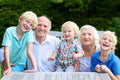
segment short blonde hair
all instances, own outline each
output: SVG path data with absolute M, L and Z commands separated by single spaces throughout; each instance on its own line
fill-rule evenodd
M 104 34 L 101 35 L 100 41 L 102 39 L 104 35 L 107 35 L 111 37 L 113 41 L 114 46 L 113 50 L 114 50 L 116 45 L 117 45 L 117 35 L 116 37 L 115 32 L 110 31 L 106 31 L 102 33 Z
M 63 24 L 61 29 L 63 33 L 63 30 L 66 28 L 70 29 L 69 28 L 74 30 L 76 36 L 79 36 L 79 28 L 77 24 L 75 22 L 71 21 L 68 21 Z
M 79 38 L 81 42 L 81 34 L 84 29 L 89 29 L 93 32 L 94 36 L 94 43 L 95 45 L 99 43 L 99 36 L 97 31 L 96 28 L 90 25 L 85 25 L 81 27 L 80 31 L 80 35 Z
M 34 12 L 30 11 L 27 11 L 23 13 L 20 17 L 21 18 L 23 18 L 31 20 L 33 25 L 33 29 L 38 25 L 38 21 L 37 16 Z

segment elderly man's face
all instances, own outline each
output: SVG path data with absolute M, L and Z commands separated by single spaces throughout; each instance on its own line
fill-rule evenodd
M 48 32 L 49 32 L 50 28 L 50 24 L 47 18 L 43 17 L 39 17 L 41 18 L 38 18 L 38 25 L 35 30 L 37 37 L 45 37 Z

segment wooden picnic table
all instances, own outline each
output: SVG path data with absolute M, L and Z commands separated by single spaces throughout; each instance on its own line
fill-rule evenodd
M 42 72 L 30 73 L 16 72 L 12 72 L 12 73 L 1 78 L 3 79 L 0 80 L 111 80 L 108 74 L 107 73 L 103 73 L 89 72 Z

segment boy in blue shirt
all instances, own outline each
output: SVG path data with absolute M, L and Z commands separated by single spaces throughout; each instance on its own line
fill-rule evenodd
M 105 72 L 108 73 L 111 78 L 111 80 L 120 80 L 120 59 L 113 53 L 116 45 L 117 45 L 117 38 L 114 33 L 110 31 L 107 31 L 103 33 L 100 39 L 100 51 L 99 51 L 92 55 L 91 62 L 91 69 L 90 67 L 91 71 L 101 72 Z
M 19 17 L 18 25 L 16 26 L 14 26 L 7 28 L 4 34 L 3 41 L 2 40 L 2 45 L 4 48 L 4 57 L 3 66 L 4 70 L 3 71 L 3 75 L 6 75 L 12 72 L 20 72 L 24 71 L 25 67 L 26 69 L 26 64 L 27 56 L 29 57 L 32 63 L 33 69 L 31 70 L 25 70 L 25 72 L 36 72 L 37 70 L 35 60 L 33 56 L 32 47 L 33 47 L 33 43 L 34 41 L 32 28 L 35 28 L 36 27 L 38 23 L 37 16 L 34 12 L 30 11 L 28 11 L 24 13 Z

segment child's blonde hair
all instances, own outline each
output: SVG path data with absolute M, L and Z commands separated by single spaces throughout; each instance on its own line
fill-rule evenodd
M 79 36 L 79 28 L 77 24 L 75 22 L 71 21 L 68 21 L 63 24 L 61 29 L 63 33 L 64 28 L 65 29 L 68 28 L 69 29 L 73 29 L 76 36 Z
M 107 35 L 111 37 L 113 41 L 114 46 L 113 50 L 117 47 L 115 47 L 117 44 L 117 35 L 116 37 L 115 32 L 110 31 L 106 31 L 102 33 L 104 34 L 101 35 L 100 41 L 102 39 L 104 35 Z
M 81 42 L 81 34 L 82 30 L 87 29 L 91 29 L 92 33 L 93 31 L 94 37 L 94 43 L 95 45 L 99 43 L 99 36 L 97 31 L 96 28 L 90 25 L 85 25 L 81 27 L 80 31 L 80 35 L 79 38 Z
M 33 25 L 33 30 L 38 24 L 38 20 L 37 16 L 34 12 L 30 11 L 27 11 L 23 13 L 20 17 L 21 18 L 23 18 L 31 20 Z

